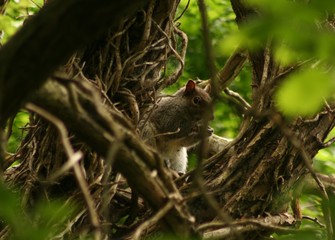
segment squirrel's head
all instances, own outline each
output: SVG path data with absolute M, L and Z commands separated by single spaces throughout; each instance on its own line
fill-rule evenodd
M 189 80 L 185 86 L 176 93 L 182 96 L 186 101 L 187 106 L 189 106 L 189 110 L 192 115 L 198 120 L 204 119 L 208 121 L 213 120 L 213 109 L 211 101 L 210 93 L 211 89 L 209 84 L 203 89 L 197 86 L 195 82 L 193 80 Z
M 176 94 L 177 96 L 182 98 L 183 100 L 184 109 L 187 109 L 183 118 L 185 120 L 185 124 L 184 129 L 189 129 L 185 131 L 188 132 L 187 138 L 185 138 L 189 143 L 184 142 L 189 145 L 193 144 L 200 140 L 202 137 L 206 137 L 210 136 L 214 131 L 208 126 L 208 122 L 213 119 L 213 110 L 212 101 L 210 95 L 210 87 L 209 85 L 203 89 L 197 86 L 195 82 L 190 79 L 185 86 L 179 90 Z M 192 120 L 188 121 L 188 120 L 191 116 Z
M 208 122 L 213 119 L 213 110 L 212 101 L 210 95 L 210 86 L 203 89 L 197 86 L 194 81 L 189 80 L 186 85 L 177 91 L 176 93 L 171 96 L 163 98 L 158 102 L 151 115 L 151 120 L 155 125 L 159 133 L 169 133 L 161 137 L 166 141 L 170 141 L 173 140 L 181 146 L 186 147 L 192 146 L 198 142 L 203 138 L 208 137 L 212 134 L 213 130 L 208 127 Z

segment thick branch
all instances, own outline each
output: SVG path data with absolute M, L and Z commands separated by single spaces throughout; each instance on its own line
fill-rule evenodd
M 165 205 L 169 201 L 174 201 L 174 208 L 167 214 L 163 218 L 165 223 L 173 232 L 179 236 L 188 236 L 191 231 L 191 224 L 192 219 L 181 200 L 182 199 L 179 193 L 176 189 L 164 169 L 157 167 L 160 160 L 158 156 L 149 151 L 130 129 L 123 122 L 118 119 L 118 113 L 113 110 L 109 110 L 100 104 L 102 102 L 97 95 L 92 84 L 83 81 L 77 82 L 65 81 L 63 85 L 54 80 L 50 80 L 37 92 L 31 100 L 33 103 L 47 110 L 63 121 L 67 127 L 101 155 L 107 158 L 113 146 L 118 145 L 115 161 L 115 166 L 127 179 L 130 185 L 144 197 L 149 203 L 153 209 L 158 210 Z M 72 87 L 72 91 L 67 90 Z
M 65 62 L 72 53 L 80 47 L 95 39 L 110 28 L 118 25 L 125 16 L 133 14 L 138 8 L 148 2 L 147 0 L 131 1 L 132 0 L 116 1 L 102 0 L 98 1 L 90 0 L 79 0 L 67 1 L 55 0 L 49 2 L 37 15 L 28 20 L 26 24 L 12 37 L 8 43 L 3 46 L 0 52 L 0 125 L 3 125 L 8 117 L 16 111 L 27 97 L 42 84 L 53 71 L 61 64 Z

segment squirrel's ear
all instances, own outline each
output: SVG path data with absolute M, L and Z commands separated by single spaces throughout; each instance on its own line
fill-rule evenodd
M 203 89 L 209 94 L 211 93 L 211 85 L 210 84 L 206 84 L 208 85 Z
M 189 80 L 186 85 L 185 88 L 185 92 L 184 92 L 185 94 L 190 93 L 194 91 L 196 86 L 195 82 L 191 80 Z

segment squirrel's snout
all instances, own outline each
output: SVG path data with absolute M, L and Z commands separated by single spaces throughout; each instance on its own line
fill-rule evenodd
M 207 129 L 208 136 L 210 136 L 214 133 L 214 129 L 208 126 Z

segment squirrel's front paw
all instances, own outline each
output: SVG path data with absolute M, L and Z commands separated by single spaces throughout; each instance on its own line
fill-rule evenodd
M 199 124 L 195 125 L 191 130 L 191 134 L 189 135 L 199 134 L 201 130 L 201 127 L 203 127 Z M 206 131 L 206 135 L 204 136 L 208 137 L 212 135 L 214 131 L 213 128 L 212 128 L 209 126 L 207 126 Z
M 180 172 L 179 172 L 173 169 L 169 169 L 169 170 L 172 175 L 172 177 L 174 180 L 178 178 L 183 175 L 185 174 Z

